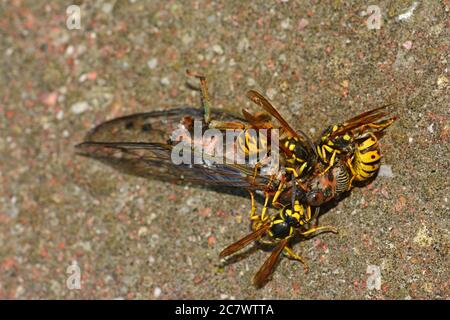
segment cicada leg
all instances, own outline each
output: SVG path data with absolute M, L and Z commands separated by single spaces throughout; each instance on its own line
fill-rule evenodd
M 223 130 L 228 130 L 226 129 L 235 130 L 245 130 L 249 128 L 249 126 L 239 122 L 226 122 L 214 120 L 211 120 L 209 123 L 209 128 Z
M 204 110 L 204 117 L 205 123 L 211 127 L 209 128 L 224 129 L 240 129 L 244 130 L 249 128 L 249 126 L 239 122 L 226 122 L 211 120 L 211 105 L 209 93 L 206 78 L 204 75 L 188 70 L 186 72 L 188 76 L 193 77 L 199 79 L 200 83 L 201 103 Z
M 252 184 L 255 184 L 258 171 L 262 166 L 263 165 L 259 162 L 257 162 L 254 167 L 253 172 L 253 180 Z M 269 181 L 269 185 L 271 182 L 272 181 Z
M 200 83 L 201 101 L 204 112 L 204 119 L 206 124 L 209 124 L 211 119 L 210 118 L 210 101 L 207 84 L 206 79 L 206 77 L 200 74 L 193 72 L 189 70 L 186 70 L 186 74 L 191 77 L 195 77 L 195 78 L 199 79 Z

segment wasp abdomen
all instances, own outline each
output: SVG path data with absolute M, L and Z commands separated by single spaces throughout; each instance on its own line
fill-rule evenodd
M 346 166 L 342 165 L 339 165 L 337 169 L 334 172 L 336 179 L 336 187 L 335 192 L 336 196 L 338 196 L 343 193 L 349 190 L 350 186 L 350 173 Z
M 255 129 L 248 129 L 241 132 L 237 138 L 237 146 L 238 150 L 242 151 L 244 155 L 248 156 L 249 155 L 254 155 L 259 154 L 262 152 L 267 153 L 269 148 L 267 135 L 263 134 L 260 130 L 258 133 Z
M 361 143 L 357 144 L 352 165 L 354 173 L 354 179 L 357 181 L 363 181 L 368 179 L 372 177 L 378 170 L 380 166 L 380 162 L 381 156 L 377 137 L 373 134 L 370 134 L 370 137 L 366 139 Z

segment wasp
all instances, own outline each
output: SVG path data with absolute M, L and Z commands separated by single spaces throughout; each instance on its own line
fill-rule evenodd
M 297 178 L 302 178 L 308 175 L 312 169 L 312 165 L 315 160 L 315 147 L 311 139 L 301 130 L 294 130 L 269 101 L 262 95 L 256 91 L 252 90 L 247 92 L 247 97 L 255 103 L 259 105 L 272 116 L 281 124 L 282 134 L 280 138 L 279 148 L 284 156 L 284 163 L 289 172 L 290 171 L 295 170 Z
M 381 158 L 378 141 L 382 137 L 384 130 L 390 126 L 397 118 L 396 116 L 385 118 L 389 115 L 384 111 L 387 106 L 383 106 L 361 114 L 341 124 L 336 124 L 328 127 L 323 133 L 317 144 L 317 151 L 320 158 L 324 163 L 329 165 L 327 169 L 332 167 L 337 157 L 347 157 L 349 162 L 349 166 L 352 170 L 353 178 L 360 182 L 369 179 L 379 168 L 379 162 Z
M 266 244 L 271 245 L 273 249 L 270 255 L 255 275 L 253 279 L 254 285 L 259 288 L 265 285 L 269 279 L 281 254 L 285 253 L 288 258 L 295 260 L 303 264 L 306 273 L 309 269 L 308 265 L 304 258 L 297 254 L 292 249 L 292 241 L 297 238 L 301 237 L 306 239 L 316 235 L 320 232 L 327 232 L 338 233 L 337 228 L 329 226 L 310 226 L 310 222 L 316 218 L 319 212 L 317 209 L 312 217 L 311 212 L 311 207 L 303 205 L 297 199 L 291 204 L 285 206 L 279 210 L 277 214 L 270 216 L 263 213 L 257 216 L 254 209 L 252 209 L 251 219 L 252 221 L 252 232 L 224 249 L 220 252 L 219 256 L 223 258 L 233 254 L 255 241 Z M 255 200 L 252 196 L 252 202 Z
M 391 116 L 385 110 L 387 106 L 383 106 L 363 113 L 342 123 L 329 126 L 323 133 L 316 144 L 316 148 L 319 159 L 317 174 L 311 175 L 307 183 L 301 184 L 299 189 L 307 192 L 303 196 L 304 201 L 309 205 L 318 206 L 332 199 L 337 198 L 352 188 L 355 181 L 359 183 L 365 183 L 374 176 L 379 169 L 382 156 L 380 151 L 379 140 L 384 134 L 386 129 L 395 122 L 398 116 Z

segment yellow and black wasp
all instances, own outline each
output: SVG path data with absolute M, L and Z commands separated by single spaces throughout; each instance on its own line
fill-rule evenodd
M 352 170 L 353 178 L 358 181 L 363 181 L 369 179 L 379 168 L 379 164 L 381 157 L 378 141 L 383 134 L 384 130 L 390 126 L 396 119 L 396 117 L 387 117 L 389 114 L 385 112 L 387 105 L 361 114 L 341 124 L 337 124 L 330 126 L 326 129 L 317 143 L 317 151 L 321 160 L 331 168 L 334 164 L 336 157 L 344 156 L 348 158 L 349 162 L 349 166 Z
M 252 232 L 246 236 L 222 250 L 219 256 L 224 258 L 242 249 L 254 241 L 270 245 L 273 247 L 272 253 L 255 275 L 253 281 L 254 285 L 259 288 L 265 285 L 273 271 L 274 267 L 280 256 L 284 252 L 288 258 L 298 261 L 304 265 L 305 273 L 309 268 L 307 262 L 299 255 L 292 250 L 292 240 L 300 238 L 306 239 L 316 235 L 319 232 L 330 232 L 337 233 L 337 229 L 330 226 L 311 226 L 311 222 L 317 218 L 318 210 L 317 209 L 312 217 L 311 212 L 311 207 L 303 205 L 297 199 L 292 203 L 281 208 L 277 214 L 270 216 L 263 213 L 260 215 L 255 215 L 255 207 L 253 204 L 251 218 L 252 222 Z M 253 196 L 251 201 L 254 202 Z
M 379 169 L 382 156 L 380 151 L 379 140 L 384 134 L 384 130 L 394 123 L 396 116 L 390 116 L 386 109 L 387 105 L 363 113 L 342 123 L 329 126 L 323 133 L 316 143 L 316 147 L 320 163 L 315 174 L 311 175 L 307 182 L 300 184 L 300 190 L 304 192 L 304 202 L 313 206 L 318 206 L 337 197 L 353 188 L 354 181 L 361 183 L 367 182 L 376 174 Z

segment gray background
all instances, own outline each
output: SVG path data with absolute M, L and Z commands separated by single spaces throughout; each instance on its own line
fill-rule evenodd
M 225 1 L 221 2 L 201 1 L 74 1 L 81 5 L 81 30 L 66 29 L 66 8 L 71 2 L 22 1 L 0 1 L 0 298 L 112 298 L 151 299 L 194 298 L 367 299 L 449 298 L 449 203 L 449 71 L 449 3 L 444 1 L 421 1 L 409 19 L 399 21 L 395 18 L 412 7 L 413 1 L 371 1 L 382 9 L 382 29 L 368 30 L 364 14 L 368 3 L 355 1 Z M 73 147 L 93 125 L 117 116 L 184 105 L 199 105 L 199 94 L 186 87 L 185 68 L 203 72 L 208 78 L 214 106 L 239 112 L 242 107 L 258 110 L 244 96 L 251 87 L 266 94 L 292 124 L 316 137 L 325 126 L 386 103 L 396 103 L 399 118 L 382 141 L 383 163 L 391 167 L 393 175 L 380 176 L 369 186 L 355 191 L 322 218 L 321 223 L 339 227 L 340 235 L 325 234 L 295 247 L 310 263 L 311 271 L 305 275 L 300 264 L 283 258 L 269 284 L 261 290 L 254 290 L 250 280 L 269 253 L 256 250 L 240 261 L 222 268 L 217 257 L 221 249 L 248 232 L 249 199 L 199 188 L 178 186 L 122 175 L 94 161 L 74 156 Z M 82 289 L 73 291 L 66 289 L 66 269 L 75 259 L 82 270 Z M 367 288 L 367 266 L 380 266 L 382 281 L 380 290 Z

